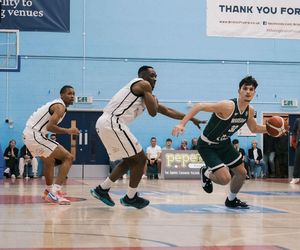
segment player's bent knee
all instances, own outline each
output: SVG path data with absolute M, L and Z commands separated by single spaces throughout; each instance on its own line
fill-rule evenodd
M 68 152 L 65 156 L 63 160 L 65 162 L 69 162 L 70 164 L 71 165 L 74 159 L 73 155 L 72 154 Z
M 241 172 L 240 171 L 237 175 L 238 177 L 242 179 L 246 179 L 247 175 L 247 172 L 245 171 Z
M 141 152 L 131 157 L 124 159 L 125 163 L 130 166 L 140 166 L 144 168 L 145 165 L 147 160 L 145 153 L 142 150 Z
M 70 154 L 68 157 L 68 160 L 72 163 L 74 159 L 73 155 Z
M 229 175 L 222 175 L 218 176 L 218 184 L 223 185 L 227 185 L 231 180 L 231 176 Z

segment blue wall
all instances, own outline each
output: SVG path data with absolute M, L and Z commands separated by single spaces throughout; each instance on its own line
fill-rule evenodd
M 60 87 L 67 83 L 74 85 L 78 95 L 92 95 L 96 100 L 93 104 L 84 106 L 90 108 L 103 108 L 106 103 L 103 99 L 110 99 L 115 92 L 135 76 L 138 68 L 145 64 L 154 66 L 159 74 L 155 95 L 167 105 L 184 112 L 188 111 L 187 102 L 210 101 L 231 98 L 237 95 L 238 83 L 247 73 L 251 74 L 260 82 L 253 104 L 258 113 L 258 122 L 262 117 L 262 112 L 300 112 L 299 108 L 282 109 L 279 102 L 282 98 L 297 99 L 300 94 L 299 80 L 300 76 L 300 44 L 298 40 L 229 38 L 210 37 L 206 36 L 206 1 L 191 0 L 187 1 L 177 0 L 152 1 L 138 0 L 125 1 L 121 0 L 71 0 L 71 32 L 67 33 L 20 32 L 21 72 L 15 73 L 0 72 L 0 142 L 4 148 L 11 138 L 16 138 L 18 148 L 22 145 L 21 134 L 28 116 L 39 106 L 57 97 Z M 170 137 L 171 129 L 178 122 L 159 115 L 155 120 L 145 114 L 130 127 L 146 148 L 151 136 L 157 136 L 159 145 L 163 145 L 165 138 Z M 193 125 L 188 125 L 186 134 L 182 137 L 189 139 L 200 134 Z M 241 145 L 247 148 L 252 138 L 240 138 Z M 11 129 L 5 121 L 6 117 L 12 119 L 14 123 Z M 209 114 L 199 114 L 199 119 L 209 119 Z M 177 147 L 181 139 L 174 139 Z M 82 108 L 78 103 L 75 108 Z

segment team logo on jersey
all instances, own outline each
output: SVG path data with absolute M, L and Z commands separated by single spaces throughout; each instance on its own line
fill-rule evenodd
M 223 135 L 219 137 L 215 140 L 218 141 L 224 141 L 228 139 L 228 136 L 227 135 Z
M 233 123 L 245 123 L 246 121 L 246 119 L 244 118 L 234 118 L 230 121 Z

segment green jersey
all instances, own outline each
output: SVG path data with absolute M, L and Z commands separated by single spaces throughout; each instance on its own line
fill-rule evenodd
M 237 100 L 236 98 L 230 100 L 233 101 L 235 106 L 233 111 L 229 118 L 225 119 L 218 117 L 216 113 L 213 113 L 210 119 L 203 132 L 203 134 L 206 138 L 209 141 L 215 143 L 227 142 L 231 136 L 247 122 L 249 114 L 249 104 L 247 107 L 244 111 L 245 112 L 241 113 L 238 107 Z

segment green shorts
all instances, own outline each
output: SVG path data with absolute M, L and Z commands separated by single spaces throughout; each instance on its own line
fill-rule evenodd
M 198 150 L 201 156 L 207 167 L 214 171 L 222 167 L 225 165 L 230 168 L 234 168 L 241 164 L 242 162 L 242 155 L 235 149 L 230 141 L 218 144 L 209 144 L 201 139 L 202 138 L 199 138 L 198 143 Z

